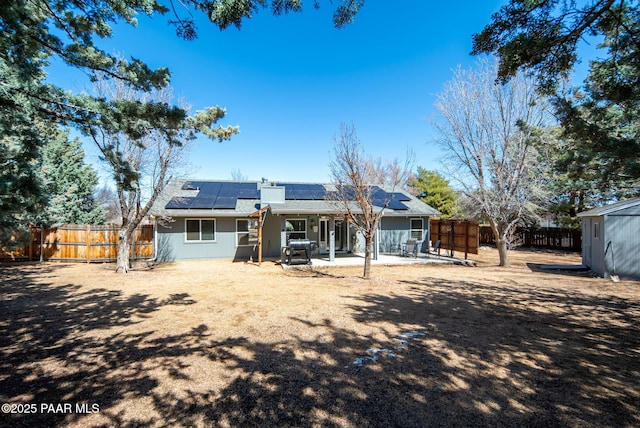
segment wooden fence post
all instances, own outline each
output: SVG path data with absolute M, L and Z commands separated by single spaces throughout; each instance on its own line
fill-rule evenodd
M 137 239 L 136 234 L 138 230 L 138 228 L 135 228 L 133 232 L 131 242 L 131 259 L 132 261 L 136 261 L 136 241 Z
M 85 239 L 86 245 L 86 262 L 90 264 L 91 256 L 90 258 L 91 244 L 91 227 L 88 223 L 86 226 L 86 235 Z
M 34 233 L 33 232 L 34 228 L 32 225 L 30 228 L 29 242 L 28 249 L 28 261 L 32 261 L 33 257 L 33 237 Z
M 465 260 L 466 260 L 468 256 L 468 252 L 469 244 L 468 246 L 469 236 L 469 220 L 465 221 Z

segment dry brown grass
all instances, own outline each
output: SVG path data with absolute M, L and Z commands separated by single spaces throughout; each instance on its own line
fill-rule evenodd
M 487 426 L 640 426 L 640 283 L 612 281 L 562 272 L 540 272 L 535 263 L 578 264 L 579 255 L 521 251 L 512 253 L 513 267 L 506 269 L 496 267 L 496 251 L 482 250 L 475 268 L 456 266 L 373 267 L 373 280 L 360 279 L 362 267 L 284 271 L 270 261 L 259 266 L 228 261 L 175 263 L 117 276 L 106 265 L 26 264 L 0 266 L 2 301 L 0 308 L 0 403 L 37 404 L 38 412 L 32 415 L 2 414 L 0 425 L 11 426 Z M 41 412 L 41 403 L 71 403 L 75 411 L 69 414 Z M 78 414 L 74 403 L 98 404 L 99 413 Z M 356 364 L 357 359 L 375 355 L 374 350 L 389 350 L 375 354 L 379 359 Z

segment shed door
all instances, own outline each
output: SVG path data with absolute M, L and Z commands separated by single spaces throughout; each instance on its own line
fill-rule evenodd
M 594 221 L 590 218 L 585 218 L 582 223 L 582 240 L 583 238 L 582 247 L 582 254 L 583 264 L 588 267 L 592 267 L 592 256 L 591 258 L 592 250 L 592 223 Z

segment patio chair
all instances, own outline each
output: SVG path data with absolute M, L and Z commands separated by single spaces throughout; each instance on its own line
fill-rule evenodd
M 430 254 L 438 255 L 439 256 L 440 255 L 441 241 L 442 240 L 437 240 L 434 246 L 433 245 L 433 249 L 429 249 L 427 252 L 427 256 L 428 258 Z
M 418 254 L 418 244 L 416 239 L 410 239 L 408 240 L 407 240 L 403 247 L 402 256 L 407 257 L 411 256 L 412 257 L 416 258 Z

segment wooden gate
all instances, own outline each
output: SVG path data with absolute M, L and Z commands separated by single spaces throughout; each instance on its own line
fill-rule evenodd
M 436 245 L 437 241 L 440 241 L 440 249 L 449 250 L 449 255 L 453 257 L 455 251 L 464 252 L 466 260 L 468 254 L 478 254 L 479 242 L 479 226 L 477 222 L 466 220 L 440 220 L 432 219 L 430 222 L 430 238 L 432 245 Z

